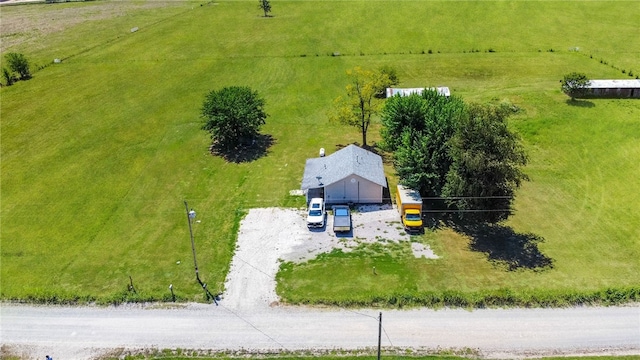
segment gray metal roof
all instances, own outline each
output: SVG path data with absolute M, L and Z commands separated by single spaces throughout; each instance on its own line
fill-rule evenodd
M 350 145 L 330 155 L 323 157 L 307 159 L 301 187 L 302 190 L 324 187 L 344 179 L 351 175 L 357 175 L 381 186 L 386 187 L 386 181 L 381 157 L 374 153 L 366 150 L 354 145 Z
M 603 88 L 621 88 L 619 89 L 628 88 L 640 88 L 640 79 L 632 79 L 626 80 L 591 80 L 588 87 L 594 89 L 598 88 L 602 89 Z

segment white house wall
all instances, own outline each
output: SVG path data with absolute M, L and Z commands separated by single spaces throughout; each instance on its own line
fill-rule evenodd
M 352 175 L 342 180 L 325 187 L 325 200 L 328 204 L 365 203 L 382 203 L 382 193 L 383 189 L 380 185 L 376 184 L 356 175 Z

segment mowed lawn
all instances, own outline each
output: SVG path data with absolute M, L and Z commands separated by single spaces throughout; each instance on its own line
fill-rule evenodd
M 453 93 L 471 101 L 509 100 L 524 110 L 511 123 L 521 133 L 531 161 L 526 170 L 532 179 L 518 193 L 516 213 L 507 224 L 517 234 L 533 233 L 544 239 L 538 248 L 554 265 L 541 271 L 509 271 L 489 261 L 485 252 L 470 249 L 470 239 L 443 227 L 416 240 L 429 243 L 442 258 L 435 261 L 414 259 L 404 250 L 366 250 L 348 257 L 337 255 L 291 269 L 281 276 L 283 296 L 296 301 L 329 297 L 347 299 L 366 294 L 386 294 L 416 291 L 476 291 L 496 289 L 570 291 L 639 286 L 640 277 L 640 100 L 593 99 L 572 104 L 559 90 L 558 80 L 571 71 L 586 72 L 591 78 L 630 78 L 620 70 L 640 72 L 640 40 L 637 36 L 638 9 L 634 2 L 586 2 L 294 1 L 273 3 L 273 18 L 262 18 L 254 1 L 182 2 L 162 7 L 139 8 L 38 36 L 7 50 L 22 52 L 36 65 L 33 79 L 1 89 L 1 298 L 66 299 L 79 298 L 105 300 L 125 297 L 131 278 L 140 298 L 167 299 L 169 283 L 183 301 L 204 299 L 195 279 L 184 200 L 197 211 L 194 234 L 201 277 L 214 292 L 221 291 L 235 244 L 238 220 L 248 208 L 275 206 L 304 206 L 303 200 L 287 195 L 299 187 L 306 158 L 315 156 L 321 146 L 332 152 L 336 146 L 361 141 L 358 130 L 327 122 L 326 113 L 335 97 L 344 93 L 347 68 L 389 65 L 397 69 L 402 86 L 449 86 Z M 269 117 L 263 131 L 275 141 L 262 158 L 248 163 L 228 163 L 208 153 L 209 137 L 200 128 L 199 110 L 207 91 L 231 85 L 249 85 L 266 98 Z M 26 17 L 69 8 L 111 4 L 107 2 L 2 8 L 2 17 Z M 377 124 L 368 133 L 372 142 L 379 138 Z M 372 280 L 370 266 L 377 266 L 379 275 Z M 63 58 L 62 64 L 50 64 L 53 58 Z

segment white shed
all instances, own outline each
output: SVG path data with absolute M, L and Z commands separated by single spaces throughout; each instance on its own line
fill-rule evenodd
M 413 94 L 421 94 L 426 89 L 432 90 L 436 90 L 439 95 L 447 97 L 450 97 L 450 91 L 448 87 L 437 87 L 435 88 L 386 88 L 386 96 L 387 98 L 398 95 L 399 96 L 409 96 Z

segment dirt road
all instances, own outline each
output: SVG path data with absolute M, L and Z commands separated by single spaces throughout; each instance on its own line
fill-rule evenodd
M 355 349 L 377 346 L 377 311 L 367 310 L 349 311 L 278 307 L 256 312 L 235 311 L 224 306 L 193 304 L 174 309 L 155 309 L 151 307 L 85 308 L 20 306 L 3 304 L 0 311 L 2 344 L 10 351 L 27 359 L 43 359 L 47 354 L 59 359 L 88 359 L 118 348 L 129 349 L 156 348 L 206 349 L 221 350 L 229 349 L 262 350 Z M 635 307 L 597 308 L 486 310 L 469 311 L 461 310 L 441 310 L 383 311 L 383 328 L 382 346 L 422 349 L 453 348 L 471 348 L 488 357 L 509 358 L 535 355 L 562 354 L 640 354 L 640 307 Z

